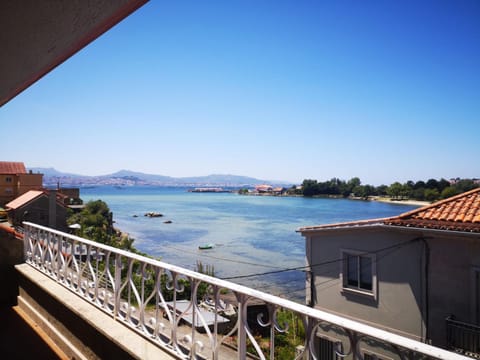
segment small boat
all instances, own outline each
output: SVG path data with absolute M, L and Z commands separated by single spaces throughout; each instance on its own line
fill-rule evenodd
M 214 246 L 214 244 L 208 243 L 209 244 L 204 244 L 199 246 L 198 248 L 201 250 L 212 249 Z

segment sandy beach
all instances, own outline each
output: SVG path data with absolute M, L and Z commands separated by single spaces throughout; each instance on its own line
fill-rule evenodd
M 370 199 L 373 201 L 378 201 L 395 204 L 400 204 L 417 206 L 421 207 L 426 206 L 431 204 L 431 203 L 427 201 L 411 200 L 394 200 L 388 197 L 371 197 Z

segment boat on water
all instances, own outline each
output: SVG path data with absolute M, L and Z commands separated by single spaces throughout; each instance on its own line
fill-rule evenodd
M 213 245 L 215 244 L 209 243 L 201 245 L 198 248 L 201 250 L 211 249 L 215 246 Z

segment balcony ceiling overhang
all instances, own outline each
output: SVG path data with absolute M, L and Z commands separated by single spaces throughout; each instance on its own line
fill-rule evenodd
M 33 0 L 6 0 L 0 2 L 0 107 L 53 69 L 148 1 L 148 0 L 71 0 L 66 1 L 50 0 L 37 1 Z

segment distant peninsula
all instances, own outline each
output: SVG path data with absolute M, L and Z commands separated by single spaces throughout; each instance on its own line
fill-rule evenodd
M 88 176 L 61 172 L 53 168 L 46 168 L 39 167 L 27 169 L 35 173 L 39 173 L 43 174 L 43 182 L 45 187 L 53 187 L 59 184 L 64 187 L 69 186 L 77 187 L 92 186 L 161 186 L 209 187 L 242 187 L 253 186 L 266 183 L 282 186 L 291 186 L 291 183 L 284 181 L 263 180 L 245 176 L 218 174 L 214 174 L 206 176 L 190 177 L 174 177 L 159 175 L 149 174 L 127 170 L 121 170 L 112 174 L 97 176 Z

